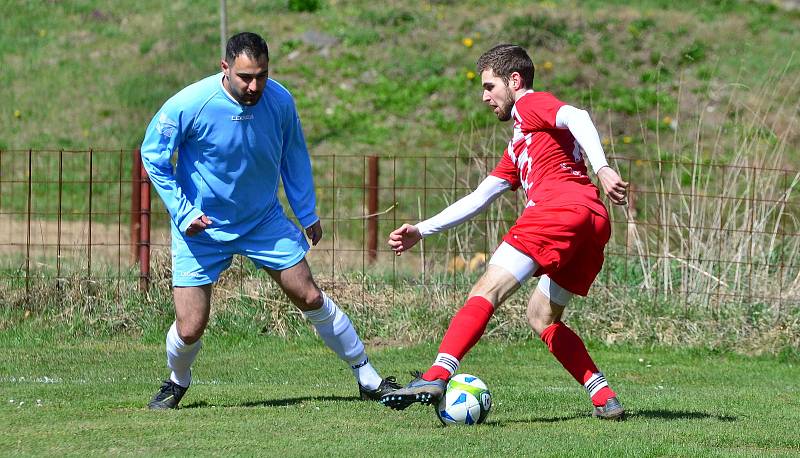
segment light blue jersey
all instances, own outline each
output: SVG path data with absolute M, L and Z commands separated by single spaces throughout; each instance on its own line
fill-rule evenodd
M 305 229 L 318 220 L 311 165 L 300 122 L 291 94 L 276 81 L 269 79 L 258 103 L 252 106 L 241 105 L 227 93 L 222 84 L 222 72 L 190 85 L 168 100 L 154 117 L 147 129 L 141 149 L 142 161 L 155 188 L 164 202 L 171 217 L 174 233 L 184 234 L 192 221 L 204 214 L 213 222 L 204 232 L 212 239 L 221 242 L 233 241 L 284 213 L 278 199 L 279 178 L 283 181 L 284 190 L 294 214 Z M 174 172 L 170 160 L 177 149 L 178 159 Z

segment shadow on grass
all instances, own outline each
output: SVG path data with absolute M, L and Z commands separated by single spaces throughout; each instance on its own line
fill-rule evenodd
M 638 410 L 626 414 L 627 418 L 641 417 L 655 419 L 675 420 L 682 419 L 714 419 L 719 421 L 728 422 L 737 421 L 737 417 L 733 416 L 708 414 L 703 412 L 680 411 L 660 410 Z
M 628 411 L 625 415 L 625 420 L 633 420 L 640 418 L 671 420 L 713 419 L 723 422 L 733 422 L 738 420 L 736 416 L 717 415 L 701 412 L 658 410 L 638 410 L 636 411 Z M 553 423 L 586 418 L 591 418 L 590 414 L 575 413 L 577 414 L 554 417 L 543 417 L 519 419 L 501 420 L 495 421 L 490 419 L 485 422 L 486 426 L 494 426 L 501 427 L 508 424 L 521 423 Z
M 308 402 L 343 401 L 351 402 L 354 401 L 362 402 L 359 397 L 353 396 L 348 397 L 344 396 L 312 396 L 310 397 L 303 397 L 280 399 L 275 399 L 259 401 L 255 401 L 227 404 L 210 404 L 205 401 L 199 401 L 189 404 L 181 406 L 181 409 L 205 408 L 213 406 L 220 407 L 280 407 L 301 404 Z

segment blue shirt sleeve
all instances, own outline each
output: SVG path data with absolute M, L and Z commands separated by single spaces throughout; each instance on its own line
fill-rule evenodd
M 283 128 L 283 152 L 281 164 L 281 175 L 284 189 L 289 203 L 295 215 L 303 228 L 307 228 L 319 220 L 316 211 L 316 200 L 311 163 L 299 117 L 293 102 L 288 106 Z
M 176 105 L 168 101 L 154 117 L 147 128 L 141 150 L 142 163 L 154 187 L 163 201 L 172 221 L 183 234 L 191 223 L 202 215 L 202 211 L 193 206 L 187 198 L 176 180 L 171 161 L 173 154 L 186 136 L 191 121 Z

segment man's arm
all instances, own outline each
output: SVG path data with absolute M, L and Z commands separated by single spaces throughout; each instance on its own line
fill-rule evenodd
M 180 231 L 192 235 L 204 229 L 211 222 L 202 220 L 203 215 L 202 211 L 194 207 L 185 196 L 176 181 L 171 162 L 171 157 L 184 136 L 183 126 L 179 112 L 172 113 L 167 104 L 156 114 L 147 128 L 141 148 L 142 163 L 173 221 Z M 190 226 L 197 226 L 195 220 L 201 223 L 202 227 L 194 227 L 189 232 Z
M 468 220 L 483 210 L 505 191 L 511 187 L 510 182 L 494 176 L 487 176 L 473 192 L 455 202 L 436 215 L 415 225 L 405 224 L 391 233 L 388 242 L 393 251 L 398 255 L 412 247 L 424 237 L 448 229 Z
M 623 181 L 616 172 L 609 166 L 600 141 L 599 135 L 596 128 L 587 112 L 569 105 L 563 105 L 556 114 L 556 127 L 569 130 L 580 146 L 586 154 L 587 158 L 600 181 L 605 193 L 612 202 L 618 205 L 627 205 L 627 191 L 628 183 Z
M 287 109 L 283 130 L 283 154 L 281 162 L 281 178 L 288 201 L 295 215 L 314 245 L 318 243 L 322 236 L 322 230 L 318 215 L 316 213 L 316 198 L 311 163 L 300 121 L 293 103 Z

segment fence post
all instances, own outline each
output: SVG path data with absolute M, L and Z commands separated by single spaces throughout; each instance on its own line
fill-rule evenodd
M 92 224 L 93 198 L 93 148 L 90 148 L 89 152 L 88 183 L 88 214 L 87 212 L 88 226 L 87 253 L 87 281 L 91 281 L 92 263 Z
M 140 164 L 140 187 L 139 191 L 140 199 L 140 205 L 139 220 L 140 224 L 139 239 L 139 256 L 140 274 L 139 283 L 140 291 L 147 292 L 149 288 L 150 272 L 150 210 L 151 206 L 150 191 L 150 180 L 144 167 Z
M 27 189 L 27 212 L 26 248 L 25 269 L 25 303 L 30 305 L 30 279 L 31 275 L 30 270 L 31 246 L 31 232 L 32 192 L 32 149 L 28 149 L 28 166 Z
M 368 220 L 367 231 L 367 241 L 368 261 L 371 263 L 375 262 L 377 255 L 378 207 L 378 181 L 379 177 L 378 168 L 378 156 L 368 156 L 367 207 Z
M 139 260 L 140 225 L 141 203 L 141 173 L 142 167 L 140 149 L 138 148 L 133 151 L 131 174 L 131 200 L 130 219 L 131 251 L 132 261 L 135 265 Z
M 627 210 L 626 257 L 626 263 L 627 261 L 627 257 L 636 252 L 635 244 L 637 235 L 636 228 L 636 222 L 637 212 L 636 205 L 637 195 L 634 183 L 630 183 L 627 195 L 628 199 Z

